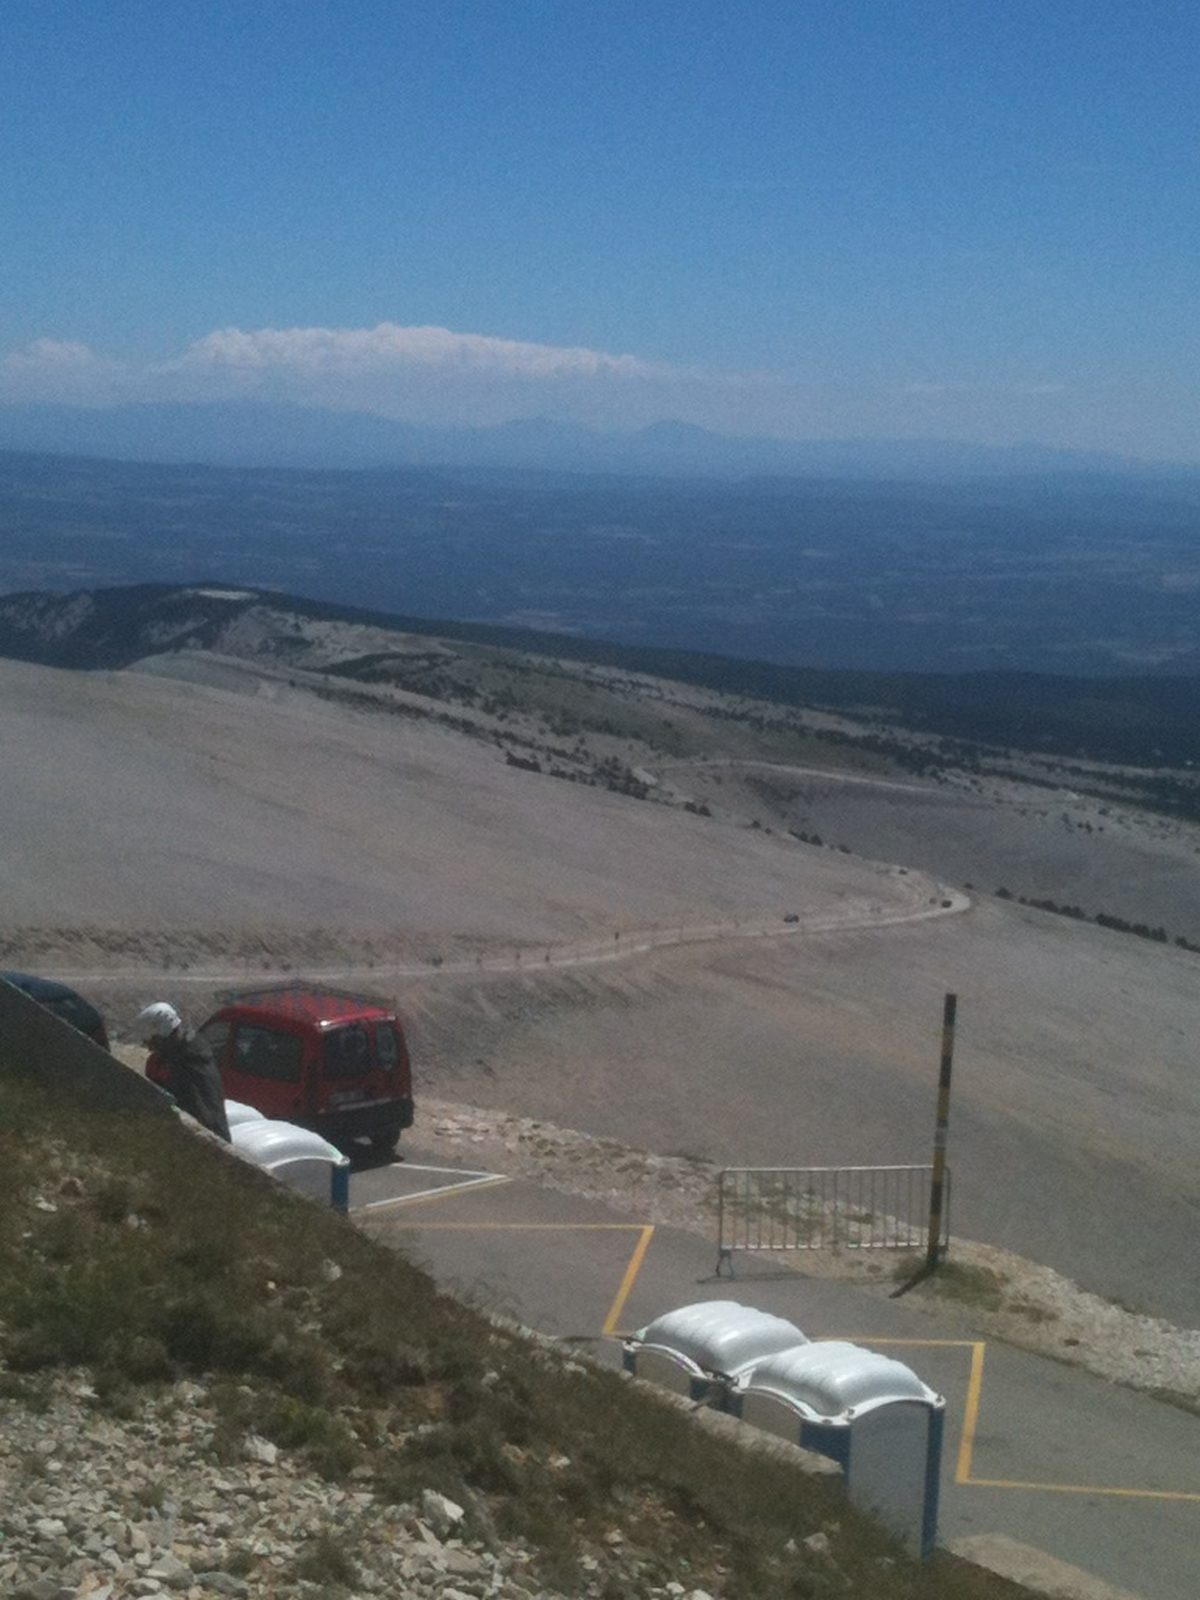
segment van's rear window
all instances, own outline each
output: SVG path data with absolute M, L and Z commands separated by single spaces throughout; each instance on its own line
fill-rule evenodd
M 327 1077 L 358 1077 L 366 1074 L 371 1068 L 371 1054 L 366 1028 L 360 1025 L 352 1025 L 329 1031 L 325 1036 L 324 1044 L 325 1056 L 325 1072 Z
M 395 1070 L 399 1062 L 399 1044 L 394 1026 L 382 1022 L 375 1025 L 376 1048 L 380 1066 L 387 1071 Z
M 234 1069 L 247 1075 L 265 1079 L 295 1083 L 301 1080 L 302 1043 L 299 1036 L 265 1027 L 243 1024 L 237 1028 L 234 1047 Z

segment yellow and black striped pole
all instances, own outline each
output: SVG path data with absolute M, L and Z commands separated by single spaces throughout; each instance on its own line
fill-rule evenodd
M 957 998 L 954 993 L 946 993 L 944 1004 L 941 1055 L 930 1201 L 929 1227 L 926 1260 L 926 1271 L 934 1270 L 939 1260 L 944 1208 L 946 1153 Z

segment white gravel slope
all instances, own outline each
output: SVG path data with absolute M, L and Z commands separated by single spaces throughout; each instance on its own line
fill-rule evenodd
M 837 906 L 851 899 L 907 905 L 916 886 L 866 865 L 827 859 L 786 840 L 512 769 L 496 750 L 448 731 L 329 706 L 283 688 L 258 703 L 241 694 L 132 674 L 72 674 L 0 660 L 0 748 L 6 773 L 0 792 L 0 897 L 8 924 L 226 927 L 287 922 L 522 941 L 560 939 L 604 928 Z

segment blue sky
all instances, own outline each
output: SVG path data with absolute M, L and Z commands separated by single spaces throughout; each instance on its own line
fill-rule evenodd
M 542 414 L 619 427 L 675 415 L 728 431 L 800 436 L 917 435 L 1104 448 L 1152 456 L 1200 459 L 1200 114 L 1200 10 L 1193 3 L 994 0 L 756 0 L 594 0 L 290 3 L 9 0 L 0 59 L 1 399 L 111 400 L 264 395 L 444 422 Z

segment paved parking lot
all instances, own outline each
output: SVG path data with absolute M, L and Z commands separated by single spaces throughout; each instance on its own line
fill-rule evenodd
M 941 1538 L 946 1543 L 978 1533 L 1002 1533 L 1045 1550 L 1147 1600 L 1195 1600 L 1200 1591 L 1200 1419 L 1063 1365 L 979 1338 L 950 1323 L 941 1328 L 927 1311 L 756 1259 L 736 1262 L 737 1277 L 714 1278 L 715 1248 L 695 1236 L 610 1214 L 597 1204 L 489 1172 L 450 1168 L 411 1148 L 402 1162 L 353 1174 L 351 1205 L 361 1225 L 425 1263 L 437 1281 L 488 1309 L 589 1349 L 603 1362 L 620 1363 L 620 1337 L 674 1307 L 701 1299 L 730 1298 L 789 1318 L 810 1338 L 845 1337 L 901 1359 L 948 1399 L 947 1433 L 943 1464 Z

